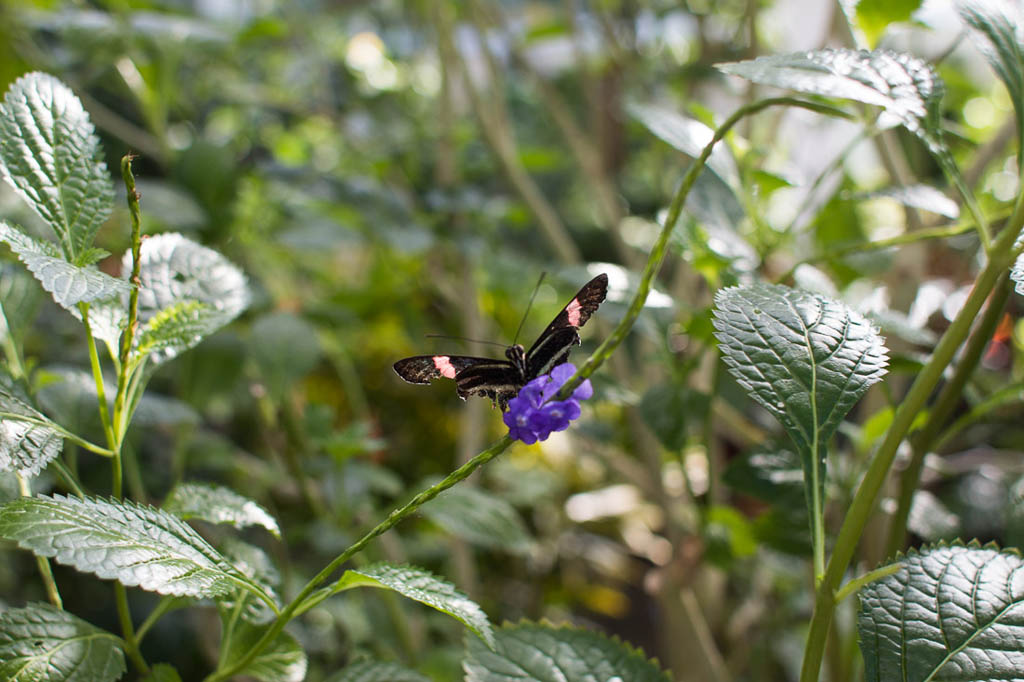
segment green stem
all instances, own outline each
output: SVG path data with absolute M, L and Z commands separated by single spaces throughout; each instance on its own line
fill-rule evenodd
M 62 600 L 54 578 L 50 564 L 47 558 L 42 556 L 36 555 L 35 559 L 50 602 L 58 609 L 63 609 Z M 31 497 L 32 495 L 29 479 L 19 473 L 15 472 L 15 476 L 18 483 L 20 495 L 23 497 Z
M 140 643 L 151 628 L 162 616 L 176 608 L 183 603 L 181 597 L 165 596 L 160 601 L 154 609 L 148 614 L 146 618 L 140 625 L 135 634 L 136 642 Z
M 79 303 L 78 305 L 86 333 L 88 350 L 93 377 L 97 390 L 98 408 L 103 429 L 114 458 L 120 457 L 116 452 L 116 439 L 113 431 L 108 404 L 105 393 L 105 385 L 95 340 L 91 332 L 91 326 L 89 320 L 89 303 Z
M 418 494 L 404 506 L 390 513 L 386 519 L 349 547 L 314 576 L 278 616 L 273 623 L 243 657 L 227 668 L 217 670 L 206 677 L 204 682 L 213 682 L 227 679 L 244 669 L 282 630 L 290 620 L 308 608 L 307 599 L 330 575 L 363 549 L 370 542 L 392 528 L 442 492 L 467 478 L 479 468 L 500 454 L 512 444 L 512 439 L 506 435 L 449 475 L 439 483 Z M 322 591 L 325 597 L 330 591 Z
M 49 420 L 16 413 L 0 411 L 0 419 L 4 419 L 29 423 L 51 429 L 59 433 L 63 438 L 72 442 L 94 453 L 109 457 L 113 455 L 113 451 L 93 443 L 77 435 L 56 423 Z
M 58 474 L 72 492 L 79 497 L 84 498 L 85 493 L 78 483 L 73 473 L 58 458 L 52 461 L 49 466 L 56 470 Z
M 980 274 L 962 309 L 940 340 L 929 362 L 919 374 L 895 414 L 893 422 L 872 461 L 856 493 L 839 532 L 832 555 L 818 589 L 801 671 L 800 682 L 813 682 L 817 680 L 835 605 L 835 593 L 852 559 L 860 538 L 871 515 L 879 492 L 887 477 L 900 445 L 958 349 L 969 334 L 972 323 L 987 298 L 1011 263 L 1014 252 L 1012 247 L 1024 221 L 1022 205 L 1019 201 L 1009 224 L 998 237 L 989 251 L 991 258 Z
M 891 523 L 886 548 L 886 556 L 893 556 L 903 547 L 910 510 L 923 468 L 926 455 L 935 442 L 938 435 L 947 424 L 950 416 L 962 398 L 963 390 L 978 364 L 1001 318 L 1010 290 L 1008 273 L 1004 273 L 994 292 L 982 318 L 972 334 L 951 378 L 942 388 L 921 431 L 911 439 L 912 452 L 909 464 L 901 476 L 898 506 Z
M 842 588 L 837 591 L 835 595 L 835 600 L 837 604 L 858 591 L 866 585 L 890 575 L 894 574 L 902 568 L 902 562 L 896 562 L 876 569 L 854 579 L 845 584 Z
M 139 202 L 139 196 L 131 168 L 132 155 L 125 155 L 121 161 L 121 170 L 126 189 L 132 229 L 131 234 L 132 268 L 129 299 L 128 322 L 121 339 L 117 391 L 114 403 L 114 430 L 120 443 L 127 428 L 127 420 L 125 404 L 130 372 L 130 355 L 134 337 L 138 324 L 138 300 L 140 283 L 141 213 Z

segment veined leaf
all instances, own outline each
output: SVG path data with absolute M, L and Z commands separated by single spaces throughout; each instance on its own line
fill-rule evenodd
M 492 650 L 477 638 L 466 636 L 467 657 L 463 665 L 466 682 L 519 682 L 523 680 L 534 682 L 584 682 L 620 680 L 631 682 L 669 682 L 670 678 L 656 663 L 646 659 L 641 652 L 622 642 L 588 630 L 531 623 L 522 623 L 514 625 L 505 625 L 496 632 L 496 643 Z
M 396 663 L 373 661 L 363 661 L 353 664 L 327 678 L 324 682 L 431 682 L 431 679 L 415 671 Z
M 91 247 L 95 233 L 111 212 L 114 197 L 113 184 L 104 162 L 98 138 L 80 101 L 67 86 L 49 74 L 33 72 L 19 78 L 9 89 L 0 108 L 0 167 L 7 181 L 54 230 L 63 248 L 63 256 L 73 260 Z
M 9 682 L 111 682 L 120 678 L 126 669 L 120 638 L 96 627 L 67 612 L 46 604 L 31 604 L 25 608 L 11 609 L 0 612 L 0 678 Z
M 956 6 L 962 18 L 971 28 L 975 42 L 1006 87 L 1016 112 L 1018 135 L 1024 130 L 1024 48 L 1020 28 L 1024 23 L 1024 10 L 1019 3 L 1002 0 L 960 0 Z
M 274 535 L 280 538 L 280 531 L 276 520 L 262 507 L 255 502 L 225 487 L 198 483 L 183 483 L 174 487 L 168 495 L 162 506 L 164 510 L 184 519 L 197 518 L 213 523 L 228 523 L 238 528 L 254 525 L 262 526 Z
M 1019 679 L 1024 666 L 1024 647 L 1020 644 L 1024 621 L 1024 561 L 1018 553 L 972 545 L 939 546 L 909 553 L 901 562 L 901 570 L 861 588 L 858 627 L 865 666 L 865 677 L 869 682 L 888 680 L 955 680 L 968 681 Z
M 167 360 L 186 350 L 236 317 L 248 306 L 249 291 L 246 279 L 239 269 L 218 253 L 175 233 L 167 233 L 150 237 L 143 242 L 140 255 L 139 317 L 143 324 L 139 343 L 152 343 L 152 357 L 158 361 Z M 122 265 L 123 273 L 131 273 L 131 254 L 126 252 Z M 179 334 L 175 343 L 174 334 Z
M 379 563 L 360 569 L 351 569 L 345 572 L 332 588 L 333 593 L 357 587 L 366 586 L 390 589 L 408 598 L 418 601 L 450 615 L 464 624 L 490 645 L 494 644 L 494 635 L 491 625 L 478 605 L 463 594 L 457 591 L 453 585 L 424 570 L 409 566 L 399 566 L 383 563 Z
M 115 579 L 124 584 L 163 594 L 196 597 L 218 597 L 238 587 L 255 587 L 183 521 L 164 511 L 130 502 L 54 495 L 18 499 L 0 506 L 0 536 L 16 542 L 20 547 L 105 579 Z
M 720 70 L 758 83 L 821 96 L 849 99 L 880 107 L 925 142 L 935 154 L 945 153 L 941 138 L 941 101 L 944 90 L 942 82 L 927 63 L 908 54 L 883 51 L 868 52 L 845 49 L 824 49 L 810 52 L 762 57 L 753 60 L 716 65 Z
M 128 282 L 109 276 L 92 266 L 80 267 L 67 261 L 54 244 L 34 239 L 15 227 L 0 220 L 0 240 L 5 241 L 56 302 L 66 309 L 73 310 L 78 303 L 108 299 L 129 292 Z
M 281 632 L 244 668 L 238 673 L 266 682 L 300 682 L 305 679 L 308 665 L 306 654 L 296 639 L 286 632 Z M 244 620 L 234 623 L 231 641 L 232 645 L 223 664 L 229 666 L 246 654 L 263 634 L 267 626 L 252 625 Z
M 445 491 L 421 508 L 423 514 L 454 535 L 475 545 L 520 554 L 528 552 L 532 542 L 526 528 L 514 507 L 502 498 L 468 486 L 458 486 Z
M 0 418 L 0 471 L 16 471 L 26 476 L 34 476 L 61 453 L 64 438 L 56 429 L 56 425 L 32 406 L 30 397 L 5 369 L 0 368 L 0 411 L 7 414 Z
M 881 338 L 866 319 L 843 304 L 818 295 L 777 285 L 760 285 L 727 288 L 717 292 L 714 325 L 724 361 L 733 375 L 752 397 L 779 420 L 796 445 L 803 462 L 808 503 L 824 498 L 826 443 L 853 405 L 886 372 L 887 356 Z

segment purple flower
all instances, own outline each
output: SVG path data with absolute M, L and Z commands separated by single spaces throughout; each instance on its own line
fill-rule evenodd
M 578 401 L 590 398 L 594 394 L 590 381 L 586 380 L 579 385 L 568 399 L 560 401 L 552 401 L 553 397 L 576 372 L 576 368 L 570 363 L 564 363 L 552 369 L 549 375 L 542 375 L 527 383 L 509 403 L 503 419 L 509 430 L 510 436 L 527 444 L 545 440 L 555 431 L 565 430 L 571 421 L 579 417 L 582 412 Z

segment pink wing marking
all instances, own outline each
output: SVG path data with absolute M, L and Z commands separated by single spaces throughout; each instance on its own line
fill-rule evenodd
M 569 324 L 574 327 L 579 327 L 580 325 L 581 310 L 582 306 L 576 297 L 567 305 L 566 310 Z
M 442 376 L 450 379 L 454 379 L 456 375 L 456 370 L 450 361 L 449 356 L 439 356 L 441 355 L 432 357 L 436 369 L 437 369 Z

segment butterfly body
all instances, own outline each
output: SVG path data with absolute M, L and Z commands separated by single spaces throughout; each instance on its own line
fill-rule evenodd
M 518 343 L 506 348 L 505 360 L 455 355 L 425 355 L 406 358 L 394 363 L 394 369 L 401 378 L 410 383 L 425 384 L 442 377 L 455 380 L 458 394 L 463 399 L 472 395 L 487 397 L 504 412 L 508 403 L 526 383 L 540 375 L 548 373 L 553 367 L 566 361 L 572 346 L 581 344 L 578 331 L 605 298 L 607 293 L 607 275 L 600 274 L 585 285 L 541 334 L 528 351 Z

